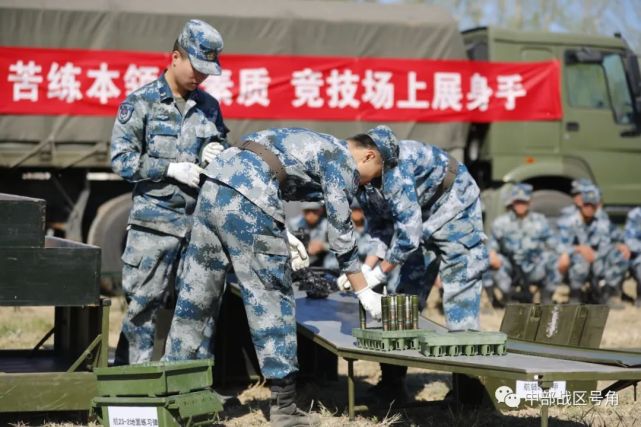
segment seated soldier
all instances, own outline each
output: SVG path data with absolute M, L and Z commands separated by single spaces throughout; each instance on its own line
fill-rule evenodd
M 630 269 L 632 276 L 636 282 L 636 287 L 637 291 L 636 296 L 636 306 L 641 308 L 641 207 L 637 207 L 628 213 L 625 229 L 625 244 L 631 253 L 630 262 Z
M 327 221 L 322 203 L 318 202 L 302 202 L 302 214 L 293 218 L 289 222 L 289 227 L 294 233 L 298 232 L 304 235 L 303 241 L 308 241 L 306 249 L 310 259 L 309 265 L 315 267 L 322 266 L 325 257 L 329 250 L 329 246 L 327 232 Z
M 511 189 L 505 201 L 508 212 L 496 218 L 492 225 L 488 244 L 490 261 L 490 269 L 484 276 L 484 286 L 489 295 L 493 298 L 492 286 L 496 285 L 503 292 L 503 303 L 510 301 L 516 284 L 524 286 L 532 284 L 541 287 L 541 303 L 551 303 L 553 294 L 557 284 L 561 281 L 560 267 L 569 263 L 568 253 L 559 254 L 554 250 L 557 246 L 547 219 L 544 215 L 530 211 L 532 188 L 531 184 L 517 183 Z
M 620 296 L 621 292 L 620 286 L 628 266 L 622 251 L 617 248 L 617 244 L 612 234 L 613 226 L 607 217 L 598 218 L 597 213 L 601 205 L 600 192 L 596 186 L 585 187 L 581 194 L 582 202 L 576 213 L 560 218 L 558 224 L 562 250 L 570 253 L 570 264 L 568 275 L 571 290 L 570 297 L 570 302 L 580 302 L 581 289 L 586 282 L 590 282 L 593 300 L 599 302 L 608 304 L 612 308 L 622 308 L 617 300 Z

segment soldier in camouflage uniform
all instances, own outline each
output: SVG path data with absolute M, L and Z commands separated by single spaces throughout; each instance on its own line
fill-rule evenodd
M 299 232 L 305 234 L 308 238 L 306 249 L 309 256 L 309 264 L 313 267 L 323 267 L 325 256 L 328 254 L 329 248 L 327 233 L 327 220 L 325 217 L 323 205 L 317 202 L 304 202 L 302 205 L 302 214 L 293 218 L 289 222 L 289 229 L 295 232 Z
M 127 242 L 123 257 L 123 288 L 129 304 L 123 323 L 118 360 L 126 363 L 126 342 L 123 336 L 128 340 L 129 363 L 138 363 L 151 360 L 155 330 L 155 319 L 164 297 L 173 292 L 173 281 L 181 259 L 190 225 L 190 216 L 196 204 L 201 167 L 223 149 L 219 141 L 224 139 L 228 131 L 223 122 L 218 101 L 197 87 L 207 76 L 221 74 L 217 56 L 223 46 L 222 38 L 214 28 L 200 20 L 191 20 L 186 23 L 174 45 L 169 68 L 156 80 L 131 93 L 120 106 L 111 141 L 111 160 L 113 170 L 127 181 L 134 183 L 133 206 L 129 217 Z
M 482 275 L 488 266 L 488 255 L 482 221 L 478 187 L 465 167 L 439 148 L 416 141 L 402 140 L 399 144 L 399 166 L 384 173 L 380 190 L 370 184 L 359 195 L 359 201 L 365 212 L 372 243 L 364 272 L 370 287 L 385 282 L 396 265 L 401 265 L 399 293 L 419 295 L 422 307 L 438 273 L 442 279 L 444 290 L 444 309 L 447 325 L 451 329 L 479 329 L 480 294 L 482 285 Z M 405 399 L 404 381 L 406 368 L 382 365 L 382 380 L 371 390 L 373 395 L 395 396 L 397 401 Z
M 624 235 L 625 233 L 625 244 L 631 253 L 630 262 L 630 271 L 637 284 L 637 289 L 636 306 L 641 308 L 641 207 L 637 207 L 629 212 L 626 221 Z
M 621 283 L 628 267 L 628 263 L 621 251 L 617 249 L 617 244 L 612 235 L 613 226 L 606 217 L 597 218 L 597 212 L 601 204 L 600 193 L 596 186 L 584 187 L 581 195 L 582 203 L 577 212 L 571 215 L 560 218 L 558 222 L 561 250 L 570 254 L 570 264 L 568 275 L 571 290 L 570 302 L 579 302 L 581 288 L 586 282 L 590 282 L 592 292 L 599 302 L 606 303 L 613 308 L 621 308 L 616 299 L 621 296 Z
M 234 147 L 224 151 L 206 169 L 207 180 L 203 184 L 194 215 L 194 222 L 183 271 L 178 279 L 179 295 L 166 348 L 165 359 L 169 360 L 211 357 L 208 334 L 204 331 L 210 318 L 216 318 L 224 286 L 226 273 L 232 265 L 238 279 L 252 337 L 263 376 L 271 381 L 272 398 L 270 413 L 271 425 L 307 425 L 311 420 L 296 408 L 294 378 L 297 371 L 295 305 L 291 282 L 290 256 L 301 250 L 292 248 L 292 237 L 285 227 L 284 201 L 324 201 L 328 222 L 329 246 L 337 256 L 341 270 L 346 272 L 360 302 L 375 317 L 380 317 L 380 296 L 368 288 L 362 273 L 351 218 L 350 204 L 359 186 L 382 174 L 383 167 L 392 168 L 397 160 L 397 144 L 390 131 L 381 130 L 381 137 L 369 144 L 354 140 L 341 141 L 329 135 L 298 128 L 264 130 L 244 136 L 241 148 Z
M 490 270 L 484 275 L 484 286 L 489 289 L 496 284 L 504 295 L 504 302 L 508 302 L 516 280 L 523 286 L 535 284 L 541 287 L 541 303 L 550 303 L 556 286 L 562 279 L 558 266 L 559 255 L 556 251 L 557 244 L 546 217 L 542 214 L 529 211 L 532 191 L 532 186 L 524 183 L 517 183 L 511 189 L 505 201 L 508 212 L 496 218 L 492 224 L 488 245 L 490 252 Z M 563 257 L 567 258 L 568 254 L 564 252 Z

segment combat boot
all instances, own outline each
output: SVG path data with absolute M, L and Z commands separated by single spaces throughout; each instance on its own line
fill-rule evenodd
M 553 304 L 552 296 L 553 296 L 554 291 L 543 288 L 541 288 L 540 293 L 540 303 L 543 304 Z
M 579 289 L 571 289 L 570 292 L 568 303 L 573 304 L 578 303 L 576 304 L 581 303 L 581 290 Z
M 635 305 L 637 308 L 641 308 L 641 280 L 638 280 L 637 283 L 637 289 Z
M 621 293 L 617 288 L 610 286 L 604 286 L 601 290 L 601 304 L 607 305 L 610 309 L 619 310 L 623 309 L 624 307 L 620 297 Z
M 270 418 L 270 424 L 275 427 L 298 427 L 318 425 L 319 421 L 318 417 L 303 411 L 298 408 L 295 403 L 296 391 L 296 385 L 293 377 L 280 380 L 272 380 L 271 391 Z
M 364 400 L 368 407 L 388 407 L 391 405 L 402 405 L 410 401 L 411 399 L 406 387 L 406 381 L 407 367 L 385 364 L 381 364 L 381 378 L 378 383 L 367 390 L 367 395 Z

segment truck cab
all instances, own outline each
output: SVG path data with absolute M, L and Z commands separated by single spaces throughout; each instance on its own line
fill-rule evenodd
M 575 34 L 513 31 L 495 28 L 479 28 L 463 32 L 469 59 L 484 61 L 539 61 L 556 60 L 560 63 L 563 116 L 560 121 L 529 121 L 497 122 L 489 124 L 472 124 L 466 147 L 465 158 L 479 185 L 485 190 L 483 197 L 487 217 L 493 217 L 503 211 L 500 194 L 506 183 L 520 181 L 530 182 L 534 187 L 533 208 L 554 217 L 558 214 L 560 208 L 571 203 L 569 193 L 571 180 L 578 178 L 589 178 L 601 188 L 606 210 L 617 220 L 621 220 L 630 207 L 641 204 L 641 86 L 637 58 L 620 36 L 610 37 Z

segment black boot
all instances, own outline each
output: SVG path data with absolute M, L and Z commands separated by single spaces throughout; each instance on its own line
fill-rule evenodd
M 270 425 L 277 427 L 292 427 L 317 425 L 319 421 L 317 418 L 297 408 L 295 401 L 296 393 L 296 386 L 294 377 L 290 377 L 280 380 L 271 380 Z
M 607 305 L 610 309 L 619 310 L 623 309 L 624 307 L 620 297 L 621 293 L 618 288 L 611 286 L 605 285 L 601 290 L 601 304 Z
M 581 289 L 572 289 L 571 287 L 569 299 L 568 303 L 573 304 L 577 304 L 582 302 L 581 299 Z
M 545 288 L 541 288 L 540 293 L 540 303 L 543 304 L 553 304 L 552 295 L 553 297 L 554 291 Z
M 377 384 L 368 389 L 368 407 L 372 404 L 380 406 L 382 405 L 386 407 L 393 403 L 396 404 L 403 404 L 411 400 L 405 384 L 406 380 L 407 366 L 401 366 L 385 364 L 381 364 L 381 378 Z

